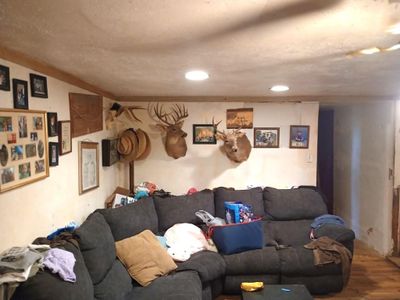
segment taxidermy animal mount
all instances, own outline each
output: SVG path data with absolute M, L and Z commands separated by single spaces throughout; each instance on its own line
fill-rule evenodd
M 225 131 L 217 131 L 217 127 L 220 122 L 215 125 L 213 119 L 213 125 L 215 129 L 216 133 L 217 140 L 221 140 L 224 142 L 223 149 L 225 153 L 229 159 L 235 162 L 240 163 L 248 159 L 252 148 L 250 142 L 245 133 L 240 131 L 240 129 L 235 129 L 230 132 L 225 133 Z
M 149 103 L 148 110 L 149 114 L 152 119 L 157 122 L 156 126 L 165 134 L 165 139 L 164 144 L 167 155 L 176 159 L 185 156 L 187 151 L 187 147 L 185 139 L 187 133 L 182 130 L 184 119 L 188 117 L 188 110 L 182 105 L 175 104 L 170 108 L 170 112 L 165 113 L 163 105 L 156 104 L 156 105 L 151 107 Z
M 109 110 L 109 112 L 106 121 L 106 125 L 107 129 L 110 129 L 112 124 L 117 121 L 124 123 L 123 119 L 121 118 L 123 115 L 126 116 L 128 121 L 131 122 L 143 122 L 134 114 L 134 110 L 141 109 L 145 109 L 139 106 L 123 106 L 116 102 L 114 102 Z M 133 127 L 129 124 L 124 124 L 129 127 Z

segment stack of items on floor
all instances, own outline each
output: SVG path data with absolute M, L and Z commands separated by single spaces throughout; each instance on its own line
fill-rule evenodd
M 262 282 L 266 284 L 304 284 L 312 294 L 323 294 L 341 291 L 345 286 L 350 269 L 355 233 L 334 221 L 320 222 L 316 218 L 327 214 L 327 208 L 322 196 L 315 190 L 308 188 L 281 190 L 268 187 L 237 190 L 220 187 L 213 190 L 205 190 L 181 196 L 149 196 L 127 205 L 112 209 L 99 209 L 92 213 L 81 226 L 73 232 L 73 239 L 79 243 L 79 249 L 70 242 L 60 246 L 73 254 L 76 260 L 74 270 L 77 279 L 75 283 L 64 282 L 47 271 L 38 272 L 36 276 L 29 278 L 16 289 L 13 300 L 26 299 L 116 299 L 154 299 L 205 300 L 215 299 L 220 294 L 241 294 L 241 282 Z M 241 223 L 223 224 L 226 214 L 225 202 L 238 201 L 250 208 L 255 220 Z M 236 246 L 237 235 L 230 237 L 225 232 L 238 228 L 250 239 L 241 240 L 247 243 L 257 240 L 257 244 Z M 209 233 L 216 243 L 217 249 L 202 235 L 201 227 L 210 227 Z M 214 236 L 218 230 L 223 231 L 221 236 L 229 250 L 224 249 Z M 313 235 L 314 240 L 310 239 L 311 228 Z

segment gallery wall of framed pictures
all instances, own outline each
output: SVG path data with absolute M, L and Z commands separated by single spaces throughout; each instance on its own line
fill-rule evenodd
M 7 191 L 45 178 L 49 176 L 48 158 L 47 151 L 47 142 L 46 111 L 0 109 L 0 192 Z

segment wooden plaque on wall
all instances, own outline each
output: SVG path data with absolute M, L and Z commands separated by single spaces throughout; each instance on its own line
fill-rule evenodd
M 69 93 L 70 114 L 71 124 L 71 133 L 73 138 L 81 136 L 87 134 L 103 130 L 103 120 L 102 101 L 102 97 L 97 95 L 91 95 L 75 93 Z

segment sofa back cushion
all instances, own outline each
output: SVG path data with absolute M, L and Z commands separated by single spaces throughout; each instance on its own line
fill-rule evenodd
M 236 190 L 232 188 L 219 187 L 219 188 L 214 189 L 215 204 L 216 216 L 221 218 L 225 218 L 225 212 L 224 201 L 239 201 L 245 204 L 253 206 L 252 207 L 254 215 L 259 217 L 264 216 L 264 207 L 262 191 L 260 187 L 253 188 L 246 190 Z
M 263 189 L 263 195 L 265 212 L 272 220 L 290 220 L 309 219 L 313 219 L 319 216 L 327 213 L 327 207 L 321 195 L 317 191 L 308 188 L 286 189 L 279 189 L 268 187 Z
M 110 269 L 116 258 L 115 245 L 113 237 L 110 228 L 102 214 L 94 212 L 85 221 L 79 228 L 74 231 L 78 239 L 80 248 L 86 265 L 93 282 L 95 285 L 101 282 L 105 277 Z
M 310 225 L 312 222 L 312 220 L 293 220 L 289 221 L 264 221 L 264 239 L 267 246 L 275 246 L 279 245 L 292 246 L 302 246 L 310 242 L 310 233 L 311 229 Z
M 110 227 L 112 233 L 115 241 L 118 241 L 137 234 L 146 229 L 150 230 L 154 233 L 158 233 L 158 223 L 157 214 L 154 205 L 153 197 L 145 197 L 147 198 L 142 198 L 138 201 L 128 205 L 112 209 L 101 209 L 96 211 L 102 214 Z
M 170 227 L 177 223 L 185 223 L 200 224 L 202 223 L 201 219 L 197 218 L 195 214 L 198 210 L 205 210 L 213 215 L 215 214 L 214 201 L 214 193 L 210 190 L 205 190 L 189 195 L 163 197 L 163 198 L 155 196 L 154 198 L 156 210 L 158 215 L 159 229 L 161 232 L 165 232 Z

